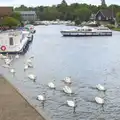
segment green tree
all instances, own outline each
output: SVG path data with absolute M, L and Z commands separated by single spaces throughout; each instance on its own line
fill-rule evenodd
M 120 22 L 120 13 L 119 11 L 116 15 L 116 19 L 119 24 Z
M 13 12 L 11 16 L 12 17 L 18 20 L 19 21 L 21 21 L 22 20 L 21 15 L 19 12 Z
M 87 8 L 83 7 L 84 8 L 76 9 L 75 11 L 75 15 L 78 20 L 78 17 L 80 21 L 88 21 L 90 17 L 92 12 L 90 12 L 92 11 Z
M 5 17 L 3 20 L 2 25 L 5 26 L 13 27 L 14 26 L 15 27 L 21 24 L 20 23 L 20 22 L 14 18 L 12 17 Z

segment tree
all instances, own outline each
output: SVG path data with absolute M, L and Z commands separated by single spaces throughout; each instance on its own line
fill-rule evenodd
M 19 12 L 13 12 L 11 16 L 12 17 L 18 20 L 19 21 L 21 21 L 22 20 L 21 15 Z
M 75 11 L 75 15 L 78 20 L 78 17 L 80 21 L 88 21 L 91 15 L 91 10 L 88 9 L 88 8 L 82 7 L 84 8 L 76 9 Z
M 119 24 L 120 22 L 120 13 L 119 11 L 116 15 L 116 19 Z
M 2 25 L 5 26 L 9 26 L 10 28 L 14 26 L 14 27 L 20 25 L 20 22 L 14 18 L 12 17 L 5 17 L 2 22 Z

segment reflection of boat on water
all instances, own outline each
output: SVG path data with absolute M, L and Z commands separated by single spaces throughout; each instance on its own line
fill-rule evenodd
M 61 31 L 61 34 L 64 36 L 112 36 L 112 31 L 108 28 L 103 26 L 95 27 L 83 26 L 85 27 L 76 28 L 69 30 L 65 30 Z
M 0 35 L 0 53 L 23 53 L 26 48 L 26 46 L 27 46 L 29 42 L 33 37 L 30 33 L 31 32 L 23 31 L 14 30 L 16 31 L 12 30 L 11 30 L 9 31 L 1 32 Z

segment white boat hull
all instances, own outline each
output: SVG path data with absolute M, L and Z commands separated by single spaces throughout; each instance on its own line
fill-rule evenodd
M 112 32 L 71 32 L 61 31 L 61 34 L 64 36 L 112 36 Z

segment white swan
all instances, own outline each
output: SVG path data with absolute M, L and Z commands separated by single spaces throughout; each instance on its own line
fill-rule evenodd
M 1 66 L 5 68 L 10 68 L 10 66 L 6 64 L 5 64 Z
M 29 79 L 34 80 L 36 79 L 36 76 L 32 74 L 29 74 L 28 77 Z
M 75 107 L 75 102 L 71 100 L 67 100 L 67 105 L 70 107 Z
M 32 68 L 33 67 L 32 63 L 27 63 L 28 67 Z
M 25 65 L 24 68 L 24 70 L 27 70 L 28 69 L 28 65 Z
M 53 82 L 49 82 L 48 85 L 49 88 L 54 89 L 56 88 L 55 84 Z
M 63 91 L 68 94 L 72 94 L 72 89 L 70 87 L 66 86 L 63 88 Z
M 10 65 L 10 64 L 12 61 L 13 60 L 8 58 L 4 60 L 5 62 L 5 64 Z
M 103 99 L 99 97 L 95 97 L 95 99 L 96 103 L 100 104 L 104 104 L 104 99 Z
M 44 91 L 43 95 L 38 95 L 37 98 L 39 101 L 43 101 L 43 103 L 46 99 L 46 96 Z
M 32 63 L 32 60 L 31 59 L 27 59 L 26 63 L 27 62 L 28 63 Z
M 45 99 L 46 98 L 42 95 L 38 95 L 37 98 L 39 101 L 44 101 Z
M 97 87 L 96 88 L 101 91 L 105 91 L 105 90 L 104 86 L 103 86 L 99 84 L 95 86 Z
M 18 55 L 16 55 L 15 58 L 17 59 L 21 56 Z
M 10 69 L 11 74 L 12 73 L 15 73 L 15 69 Z
M 71 78 L 72 77 L 65 77 L 63 81 L 66 83 L 71 84 L 72 83 Z

